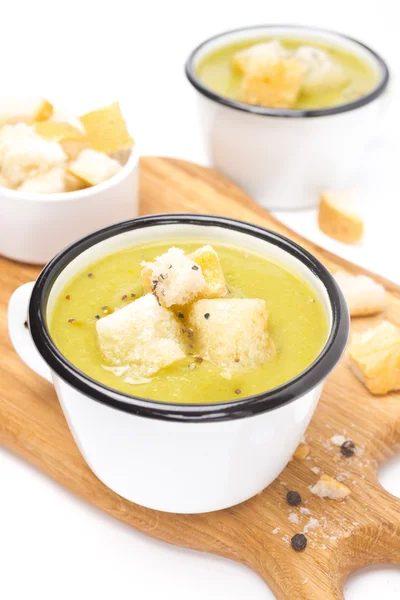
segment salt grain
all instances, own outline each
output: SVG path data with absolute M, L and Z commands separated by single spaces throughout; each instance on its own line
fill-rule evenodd
M 288 518 L 291 523 L 298 524 L 299 522 L 299 518 L 296 512 L 290 512 Z
M 272 534 L 275 535 L 280 531 L 280 527 L 276 527 L 276 528 L 272 530 Z
M 309 530 L 314 529 L 320 526 L 320 522 L 316 519 L 312 517 L 311 517 L 309 521 L 305 526 L 303 532 L 303 533 L 307 533 Z
M 316 474 L 319 474 L 320 472 L 320 468 L 316 466 L 315 466 L 311 468 L 311 471 Z
M 346 440 L 346 438 L 342 435 L 333 435 L 330 440 L 333 444 L 337 446 L 341 446 Z
M 308 509 L 304 507 L 301 507 L 300 510 L 301 513 L 307 515 L 311 515 L 311 511 Z

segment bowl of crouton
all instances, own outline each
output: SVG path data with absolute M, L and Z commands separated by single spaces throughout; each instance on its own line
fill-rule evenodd
M 129 133 L 118 102 L 75 117 L 63 118 L 48 100 L 40 98 L 18 98 L 0 97 L 0 254 L 12 259 L 33 264 L 44 264 L 68 243 L 94 230 L 120 220 L 136 217 L 138 210 L 138 154 L 136 145 Z
M 316 206 L 321 192 L 326 189 L 339 189 L 348 186 L 367 144 L 377 129 L 382 111 L 389 79 L 387 63 L 373 50 L 361 42 L 339 33 L 310 27 L 269 25 L 243 28 L 219 34 L 207 40 L 194 49 L 187 60 L 185 69 L 187 78 L 196 91 L 200 123 L 211 163 L 249 192 L 258 202 L 270 209 L 293 210 Z
M 349 320 L 347 305 L 337 283 L 321 263 L 294 242 L 265 229 L 239 221 L 207 215 L 172 214 L 141 217 L 104 228 L 78 240 L 61 252 L 44 268 L 37 281 L 23 285 L 14 292 L 9 305 L 9 335 L 18 355 L 35 371 L 53 384 L 73 435 L 86 462 L 103 483 L 124 498 L 150 508 L 175 513 L 201 513 L 230 507 L 255 495 L 272 482 L 285 467 L 302 438 L 317 405 L 325 379 L 341 358 L 348 338 Z

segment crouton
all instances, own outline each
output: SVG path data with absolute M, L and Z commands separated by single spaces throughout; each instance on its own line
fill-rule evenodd
M 185 349 L 184 340 L 180 325 L 175 318 L 172 312 L 161 306 L 153 294 L 147 294 L 132 302 L 123 308 L 108 315 L 97 321 L 96 326 L 99 346 L 103 356 L 109 367 L 121 367 L 119 372 L 133 379 L 151 376 L 163 368 L 185 357 Z M 124 371 L 122 367 L 130 367 Z
M 14 187 L 7 177 L 5 177 L 1 172 L 0 174 L 0 187 L 10 189 L 14 189 Z
M 67 171 L 73 175 L 79 178 L 89 185 L 97 185 L 109 179 L 118 173 L 121 169 L 120 164 L 115 160 L 111 158 L 104 153 L 91 149 L 84 149 L 79 155 L 76 160 L 72 161 L 69 165 Z
M 90 148 L 90 142 L 87 136 L 79 128 L 68 122 L 58 122 L 50 119 L 49 121 L 39 122 L 34 125 L 35 131 L 43 138 L 56 141 L 62 146 L 69 159 L 75 159 L 83 149 Z
M 342 500 L 351 494 L 351 492 L 349 488 L 335 479 L 327 475 L 322 475 L 318 482 L 310 489 L 311 493 L 315 494 L 321 498 L 326 498 L 334 500 Z
M 354 336 L 349 350 L 350 366 L 357 377 L 361 380 L 371 393 L 378 395 L 383 395 L 391 391 L 400 389 L 400 328 L 386 320 L 375 327 L 371 328 L 364 332 Z
M 311 46 L 300 46 L 294 53 L 293 57 L 302 62 L 305 68 L 305 73 L 302 85 L 302 91 L 307 94 L 327 91 L 341 87 L 348 81 L 342 66 L 334 61 L 324 49 Z
M 233 65 L 243 73 L 256 76 L 258 75 L 263 76 L 271 65 L 277 63 L 283 59 L 288 57 L 290 53 L 285 49 L 279 41 L 275 40 L 270 42 L 255 44 L 247 48 L 236 53 L 233 58 Z
M 198 249 L 189 256 L 200 267 L 206 283 L 205 288 L 200 293 L 198 299 L 203 298 L 216 298 L 226 296 L 228 290 L 226 284 L 224 276 L 217 253 L 212 246 L 208 245 Z
M 84 189 L 89 186 L 82 180 L 79 178 L 68 172 L 65 172 L 64 183 L 65 181 L 65 191 L 69 192 L 76 191 L 83 189 Z
M 354 195 L 350 192 L 343 192 L 327 191 L 322 193 L 319 207 L 318 222 L 320 229 L 327 235 L 332 238 L 347 244 L 355 244 L 362 239 L 364 232 L 364 226 L 362 218 L 356 213 L 356 203 Z
M 271 64 L 262 75 L 247 74 L 243 77 L 240 88 L 237 93 L 237 99 L 242 102 L 249 104 L 275 108 L 289 108 L 294 105 L 300 92 L 304 74 L 304 68 L 302 64 L 294 59 L 289 58 Z
M 342 272 L 336 272 L 335 278 L 343 293 L 347 302 L 351 316 L 364 316 L 376 314 L 383 311 L 386 303 L 385 296 L 385 290 L 383 286 L 375 282 L 369 277 L 362 275 L 355 276 Z
M 264 299 L 244 299 L 230 298 L 228 299 L 201 299 L 193 304 L 188 315 L 188 321 L 193 331 L 193 342 L 196 354 L 211 361 L 225 371 L 229 372 L 246 370 L 258 367 L 274 356 L 275 348 L 267 330 L 268 313 Z
M 297 447 L 293 455 L 293 457 L 299 460 L 303 460 L 309 455 L 310 449 L 309 445 L 305 443 L 301 442 Z
M 41 100 L 41 103 L 40 103 L 36 112 L 32 120 L 32 122 L 43 122 L 47 120 L 52 116 L 53 112 L 53 106 L 49 101 L 45 100 Z
M 23 123 L 15 125 L 5 125 L 0 132 L 0 160 L 3 175 L 15 186 L 19 185 L 26 177 L 46 172 L 54 167 L 64 167 L 67 157 L 62 148 L 57 142 L 44 139 L 35 132 L 33 128 Z
M 108 153 L 131 148 L 135 142 L 130 136 L 118 102 L 116 102 L 108 106 L 92 111 L 80 117 L 80 119 L 84 127 L 92 147 L 96 150 Z
M 49 118 L 53 112 L 53 106 L 46 100 L 40 98 L 32 99 L 19 99 L 1 96 L 0 99 L 0 128 L 4 125 L 10 125 L 18 123 L 32 123 L 36 121 L 41 121 Z
M 143 286 L 145 292 L 153 292 L 163 306 L 169 307 L 173 305 L 178 305 L 182 306 L 193 301 L 206 287 L 206 282 L 201 269 L 189 256 L 186 256 L 183 250 L 179 248 L 171 247 L 167 252 L 158 257 L 152 262 L 142 262 L 143 269 L 141 274 Z
M 65 180 L 65 167 L 55 167 L 46 172 L 26 177 L 22 184 L 18 188 L 20 191 L 37 193 L 58 193 L 66 191 Z

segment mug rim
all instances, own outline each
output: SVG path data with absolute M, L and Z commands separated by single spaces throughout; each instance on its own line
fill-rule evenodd
M 349 334 L 349 316 L 346 302 L 343 295 L 331 274 L 315 257 L 296 243 L 281 235 L 261 227 L 238 220 L 216 216 L 179 213 L 146 216 L 117 223 L 94 232 L 74 242 L 59 253 L 44 267 L 33 288 L 28 311 L 29 329 L 36 348 L 49 367 L 63 380 L 79 392 L 93 400 L 130 414 L 161 420 L 198 423 L 222 421 L 249 417 L 276 409 L 298 399 L 321 383 L 335 366 L 343 354 Z M 267 391 L 241 399 L 209 404 L 184 404 L 160 402 L 120 392 L 93 379 L 69 362 L 58 349 L 52 339 L 47 327 L 45 313 L 50 292 L 54 282 L 67 265 L 84 251 L 109 238 L 126 232 L 157 225 L 176 225 L 183 224 L 219 227 L 254 236 L 273 244 L 302 262 L 325 287 L 329 299 L 332 321 L 330 332 L 323 348 L 313 362 L 299 374 L 282 385 Z
M 375 51 L 370 47 L 357 39 L 333 30 L 303 25 L 283 24 L 246 26 L 222 32 L 211 37 L 202 42 L 192 51 L 187 59 L 184 67 L 186 76 L 189 81 L 198 92 L 209 99 L 229 108 L 255 115 L 282 118 L 310 118 L 327 116 L 345 113 L 362 107 L 376 99 L 386 90 L 390 77 L 390 72 L 386 61 Z M 221 95 L 208 88 L 197 76 L 193 64 L 197 54 L 211 42 L 228 35 L 248 31 L 254 31 L 260 29 L 276 29 L 278 28 L 305 30 L 318 33 L 333 35 L 356 44 L 371 54 L 377 63 L 381 73 L 380 79 L 376 86 L 367 94 L 350 102 L 329 107 L 314 109 L 286 109 L 270 108 L 243 103 Z

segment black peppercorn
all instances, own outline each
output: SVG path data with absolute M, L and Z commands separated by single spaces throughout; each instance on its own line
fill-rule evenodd
M 196 265 L 193 265 L 192 268 L 192 270 L 197 270 L 200 268 Z
M 180 312 L 177 313 L 178 318 L 182 319 L 184 318 L 184 314 Z
M 241 394 L 241 389 L 237 389 L 234 391 L 236 392 L 234 393 L 238 395 Z
M 301 495 L 296 491 L 288 491 L 287 494 L 287 501 L 289 505 L 293 506 L 297 506 L 301 504 L 302 498 L 301 500 Z
M 291 539 L 291 544 L 293 549 L 297 551 L 303 551 L 306 547 L 307 543 L 307 539 L 305 535 L 300 533 L 301 534 L 295 534 Z
M 347 440 L 341 445 L 340 449 L 341 453 L 346 457 L 350 457 L 354 455 L 355 451 L 355 445 L 352 440 Z
M 210 316 L 210 313 L 205 313 L 204 316 L 205 319 L 208 320 Z

